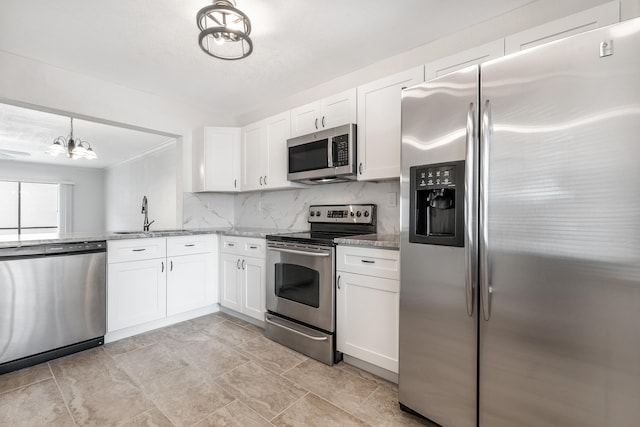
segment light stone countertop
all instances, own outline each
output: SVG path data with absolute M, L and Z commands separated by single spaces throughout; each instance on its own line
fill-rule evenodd
M 334 239 L 335 243 L 343 245 L 374 247 L 384 249 L 399 249 L 399 235 L 395 234 L 368 234 L 364 235 L 360 235 Z

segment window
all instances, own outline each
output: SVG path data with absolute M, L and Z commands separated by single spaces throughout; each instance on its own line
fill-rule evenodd
M 0 234 L 23 234 L 46 233 L 59 233 L 61 220 L 60 211 L 60 184 L 5 181 L 0 181 Z

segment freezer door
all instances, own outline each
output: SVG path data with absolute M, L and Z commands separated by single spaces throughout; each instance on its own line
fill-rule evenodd
M 404 90 L 402 106 L 401 201 L 401 267 L 399 357 L 399 400 L 402 405 L 444 426 L 476 426 L 477 331 L 476 300 L 474 295 L 475 225 L 473 191 L 476 168 L 473 156 L 477 149 L 475 134 L 478 112 L 478 67 L 471 68 Z M 472 198 L 456 208 L 465 211 L 465 247 L 418 243 L 409 242 L 410 200 L 410 175 L 412 166 L 449 163 L 463 160 L 465 178 L 456 184 L 456 191 L 468 190 L 464 194 Z
M 640 20 L 634 20 L 560 41 L 481 66 L 484 137 L 481 142 L 482 173 L 481 220 L 480 421 L 481 427 L 544 426 L 637 426 L 640 419 L 640 143 Z

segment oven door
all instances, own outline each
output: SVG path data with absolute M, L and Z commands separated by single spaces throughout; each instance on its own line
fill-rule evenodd
M 267 283 L 266 306 L 269 311 L 312 326 L 331 333 L 335 331 L 335 316 L 334 312 L 335 302 L 335 259 L 333 247 L 313 246 L 300 244 L 269 241 L 267 247 Z

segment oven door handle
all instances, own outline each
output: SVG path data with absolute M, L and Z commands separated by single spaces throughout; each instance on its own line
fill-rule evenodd
M 298 250 L 288 249 L 273 247 L 268 247 L 268 250 L 270 250 L 287 253 L 302 255 L 316 257 L 327 257 L 331 255 L 331 253 L 329 252 L 311 252 Z
M 315 337 L 296 330 L 287 326 L 272 321 L 268 315 L 266 315 L 265 318 L 265 322 L 284 329 L 302 336 L 308 339 L 310 339 L 316 341 L 325 341 L 329 338 L 327 337 Z

